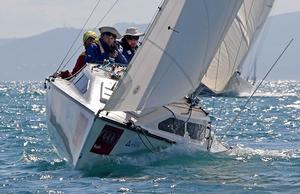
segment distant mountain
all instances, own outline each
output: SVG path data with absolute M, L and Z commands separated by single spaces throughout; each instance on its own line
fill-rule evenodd
M 42 80 L 55 71 L 64 57 L 70 46 L 80 31 L 79 29 L 69 28 L 59 28 L 37 35 L 31 37 L 15 39 L 0 39 L 0 48 L 1 60 L 0 65 L 2 69 L 0 72 L 0 80 Z M 285 14 L 271 17 L 268 23 L 269 27 L 263 41 L 264 44 L 257 61 L 258 67 L 258 77 L 261 78 L 272 64 L 290 38 L 294 37 L 295 41 L 291 47 L 287 52 L 278 65 L 270 75 L 269 78 L 274 80 L 279 79 L 300 79 L 300 71 L 298 59 L 300 48 L 300 29 L 299 24 L 300 12 Z M 137 26 L 140 31 L 144 31 L 148 25 L 144 24 L 139 25 L 132 23 L 119 23 L 114 26 L 123 34 L 128 26 Z M 82 51 L 82 47 L 70 62 L 66 69 L 72 69 L 78 54 Z M 73 48 L 76 49 L 82 45 L 81 34 L 79 39 Z M 74 50 L 70 53 L 73 54 Z
M 2 60 L 0 64 L 3 68 L 0 72 L 0 80 L 42 80 L 56 70 L 80 31 L 79 29 L 71 28 L 57 28 L 44 33 L 30 37 L 15 39 L 0 39 L 0 51 Z M 68 56 L 71 56 L 77 48 L 81 48 L 79 50 L 70 61 L 67 67 L 68 69 L 72 69 L 77 57 L 82 50 L 82 35 L 79 36 L 81 37 L 77 40 L 75 46 Z M 140 31 L 144 31 L 148 25 L 142 24 L 138 25 L 133 23 L 119 23 L 114 26 L 123 34 L 128 26 L 134 26 L 138 27 Z M 65 61 L 68 61 L 68 57 Z
M 17 39 L 0 39 L 0 46 L 7 44 L 16 40 Z
M 79 32 L 79 29 L 66 28 L 52 30 L 35 36 L 30 37 L 11 40 L 0 40 L 0 51 L 2 60 L 0 63 L 2 70 L 0 73 L 0 80 L 41 80 L 51 73 L 55 71 L 68 49 L 74 39 Z

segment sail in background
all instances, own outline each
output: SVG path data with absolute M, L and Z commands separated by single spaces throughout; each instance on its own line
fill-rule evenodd
M 113 94 L 105 107 L 105 110 L 116 111 L 133 111 L 156 107 L 170 103 L 182 98 L 191 93 L 197 88 L 214 56 L 239 10 L 243 1 L 241 0 L 228 0 L 224 1 L 216 0 L 165 0 L 157 16 L 149 30 L 143 42 L 142 46 L 132 61 L 129 70 L 122 80 L 120 80 Z
M 239 11 L 237 16 L 231 26 L 225 38 L 217 52 L 202 81 L 202 83 L 215 93 L 219 93 L 225 90 L 227 85 L 231 78 L 235 73 L 242 66 L 243 62 L 255 40 L 257 39 L 270 12 L 274 2 L 274 0 L 244 0 L 244 1 Z

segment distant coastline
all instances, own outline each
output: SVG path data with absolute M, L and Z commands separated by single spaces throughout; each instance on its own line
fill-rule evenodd
M 57 28 L 31 37 L 7 39 L 0 39 L 0 52 L 2 57 L 1 66 L 3 68 L 0 74 L 0 81 L 11 80 L 22 80 L 26 81 L 31 80 L 42 80 L 55 71 L 61 61 L 75 38 L 80 31 L 79 29 L 71 28 Z M 297 24 L 300 17 L 300 11 L 286 14 L 277 15 L 270 17 L 267 24 L 266 35 L 264 35 L 263 46 L 259 54 L 257 64 L 258 79 L 262 78 L 283 49 L 285 45 L 291 38 L 295 39 L 294 43 L 282 58 L 267 79 L 270 80 L 300 80 L 299 56 L 300 44 L 300 28 Z M 123 34 L 127 26 L 136 26 L 142 31 L 146 30 L 147 24 L 119 23 L 114 26 Z M 74 57 L 70 62 L 66 69 L 71 69 L 77 57 Z M 81 44 L 81 38 L 80 38 L 74 48 L 78 48 Z

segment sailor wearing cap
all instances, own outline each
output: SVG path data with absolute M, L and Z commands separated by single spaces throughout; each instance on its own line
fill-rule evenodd
M 139 38 L 142 36 L 144 36 L 144 33 L 139 32 L 136 27 L 131 27 L 127 28 L 125 33 L 122 39 L 121 39 L 120 43 L 123 48 L 122 54 L 125 56 L 128 62 L 129 63 L 133 57 L 135 53 L 138 48 Z
M 117 30 L 115 28 L 107 26 L 106 26 L 99 28 L 99 30 L 101 34 L 98 42 L 95 44 L 90 45 L 86 50 L 87 57 L 85 62 L 102 64 L 105 60 L 109 60 L 116 63 L 124 64 L 128 64 L 127 60 L 126 59 L 119 50 L 120 48 L 116 40 L 117 38 L 121 38 L 121 36 Z

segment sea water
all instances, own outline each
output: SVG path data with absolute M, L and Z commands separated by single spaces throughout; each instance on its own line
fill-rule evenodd
M 45 93 L 41 82 L 0 82 L 0 193 L 192 193 L 300 193 L 300 82 L 292 81 L 265 82 L 259 90 L 245 107 L 246 97 L 208 97 L 200 99 L 204 109 L 210 112 L 213 128 L 216 132 L 216 136 L 234 149 L 224 154 L 213 154 L 197 151 L 191 148 L 175 146 L 157 153 L 147 153 L 140 155 L 115 158 L 110 163 L 92 171 L 77 171 L 72 169 L 67 162 L 59 158 L 52 146 L 46 126 L 45 103 Z

